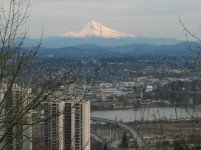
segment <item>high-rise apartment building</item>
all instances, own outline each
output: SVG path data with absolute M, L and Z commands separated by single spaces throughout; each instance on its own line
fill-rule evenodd
M 0 85 L 0 101 L 3 106 L 0 112 L 0 129 L 0 138 L 4 138 L 0 143 L 0 149 L 11 150 L 36 150 L 40 149 L 49 150 L 90 150 L 90 101 L 83 101 L 79 102 L 70 100 L 65 101 L 57 98 L 61 96 L 64 100 L 66 95 L 62 93 L 57 93 L 56 97 L 50 96 L 47 101 L 42 104 L 43 108 L 43 111 L 33 110 L 27 113 L 23 113 L 28 103 L 30 97 L 26 99 L 26 95 L 32 92 L 28 89 L 23 89 L 22 87 L 15 84 L 9 89 L 6 84 L 4 85 Z M 33 122 L 37 122 L 33 126 L 28 124 Z
M 26 101 L 24 90 L 19 86 L 15 84 L 13 84 L 11 88 L 8 88 L 6 84 L 1 84 L 0 91 L 0 99 L 2 111 L 1 110 L 0 116 L 1 120 L 0 125 L 0 138 L 2 139 L 0 145 L 0 149 L 13 150 L 31 150 L 31 129 L 26 125 L 28 122 L 28 115 L 30 114 L 23 114 L 23 110 L 26 105 L 25 102 Z
M 44 126 L 44 144 L 45 150 L 51 150 L 55 149 L 64 150 L 90 150 L 90 102 L 88 101 L 83 101 L 79 102 L 73 101 L 63 101 L 51 100 L 49 101 L 44 103 L 44 115 L 45 119 Z
M 55 101 L 51 101 L 51 102 L 44 103 L 44 122 L 43 126 L 44 138 L 43 136 L 44 142 L 44 149 L 47 150 L 51 150 L 58 149 L 60 142 L 60 136 L 59 131 L 60 127 L 59 120 L 59 102 Z

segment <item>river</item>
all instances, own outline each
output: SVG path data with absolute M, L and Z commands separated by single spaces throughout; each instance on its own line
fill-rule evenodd
M 92 117 L 96 117 L 119 121 L 128 122 L 138 120 L 136 121 L 144 120 L 148 120 L 150 121 L 156 119 L 163 119 L 163 120 L 180 118 L 191 118 L 192 114 L 195 117 L 201 117 L 201 107 L 197 107 L 196 109 L 188 108 L 189 109 L 183 108 L 176 108 L 176 109 L 173 107 L 153 107 L 149 108 L 145 107 L 147 108 L 130 109 L 122 110 L 116 110 L 92 111 L 91 114 Z

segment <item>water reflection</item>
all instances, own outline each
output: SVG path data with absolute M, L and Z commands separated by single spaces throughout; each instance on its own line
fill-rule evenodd
M 201 111 L 200 107 L 194 108 L 196 109 L 190 108 L 183 108 L 165 107 L 153 107 L 149 108 L 145 107 L 147 108 L 130 109 L 124 110 L 115 110 L 99 111 L 95 111 L 91 112 L 91 116 L 96 117 L 104 118 L 114 120 L 126 122 L 134 121 L 147 120 L 161 119 L 163 120 L 174 119 L 179 118 L 179 119 L 183 118 L 200 117 L 201 117 Z

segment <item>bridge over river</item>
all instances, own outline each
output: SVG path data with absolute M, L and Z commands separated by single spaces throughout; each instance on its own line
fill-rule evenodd
M 120 122 L 119 122 L 112 120 L 101 118 L 91 117 L 91 120 L 94 121 L 107 123 L 116 125 L 120 128 L 127 131 L 129 133 L 130 133 L 134 140 L 136 141 L 139 148 L 142 148 L 144 145 L 143 139 L 141 135 L 137 133 L 138 132 L 124 123 Z

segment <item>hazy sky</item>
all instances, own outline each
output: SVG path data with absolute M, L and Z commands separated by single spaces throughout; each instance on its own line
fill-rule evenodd
M 79 30 L 87 23 L 92 20 L 102 23 L 104 25 L 120 31 L 128 33 L 142 36 L 155 37 L 162 37 L 185 38 L 184 33 L 181 26 L 179 23 L 178 15 L 182 18 L 184 24 L 193 32 L 198 34 L 201 33 L 200 29 L 201 21 L 201 0 L 31 0 L 31 4 L 32 14 L 29 20 L 30 32 L 31 35 L 36 36 L 40 35 L 42 25 L 44 25 L 44 36 L 54 35 L 58 35 L 70 31 L 75 31 Z

